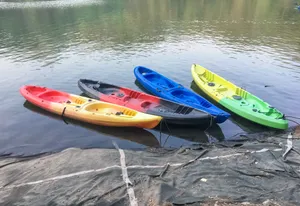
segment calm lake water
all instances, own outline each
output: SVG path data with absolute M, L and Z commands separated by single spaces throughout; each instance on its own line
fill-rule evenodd
M 140 90 L 133 74 L 133 68 L 138 65 L 143 65 L 153 69 L 198 92 L 192 81 L 190 70 L 192 63 L 197 63 L 211 70 L 260 97 L 288 115 L 300 116 L 299 104 L 300 99 L 300 12 L 296 8 L 295 1 L 289 0 L 127 0 L 95 0 L 11 1 L 1 0 L 0 5 L 0 98 L 1 102 L 0 113 L 0 154 L 25 155 L 57 151 L 70 147 L 91 148 L 113 148 L 112 140 L 117 142 L 121 148 L 138 149 L 155 146 L 170 147 L 178 147 L 202 142 L 232 139 L 235 134 L 242 132 L 256 132 L 269 130 L 234 115 L 226 122 L 209 130 L 210 138 L 199 128 L 182 129 L 178 128 L 171 128 L 160 133 L 159 129 L 153 130 L 108 128 L 71 121 L 66 125 L 59 116 L 51 115 L 25 101 L 18 91 L 23 84 L 36 84 L 76 94 L 82 94 L 77 85 L 78 78 L 90 78 Z

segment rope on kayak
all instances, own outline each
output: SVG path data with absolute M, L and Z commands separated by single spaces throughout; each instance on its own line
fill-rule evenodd
M 161 136 L 162 128 L 162 124 L 163 118 L 160 123 L 160 144 L 161 142 Z
M 171 132 L 169 128 L 166 120 L 165 119 L 165 124 L 169 132 L 169 134 L 165 141 L 163 145 L 164 146 L 171 135 Z
M 165 124 L 170 134 L 171 134 L 171 132 L 169 128 L 166 120 L 165 119 Z
M 211 114 L 210 118 L 211 117 L 209 126 L 204 130 L 204 134 L 206 135 L 209 140 L 211 136 L 207 131 L 213 124 L 213 117 Z
M 287 117 L 294 119 L 299 119 L 300 121 L 300 117 L 288 116 L 284 116 Z
M 289 116 L 285 116 L 285 117 L 289 117 L 289 118 L 285 118 L 286 120 L 296 123 L 298 125 L 300 125 L 300 123 L 294 120 L 293 119 L 296 119 L 300 120 L 300 117 Z M 292 118 L 291 120 L 290 118 L 291 118 Z
M 286 118 L 288 120 L 297 124 L 298 125 L 300 125 L 300 123 L 299 123 L 296 121 Z
M 213 124 L 213 117 L 214 116 L 210 115 L 210 123 L 208 127 L 203 131 L 206 132 L 206 130 L 210 128 Z
M 64 108 L 61 115 L 63 121 L 67 124 L 69 123 L 65 120 L 64 115 L 66 108 L 65 106 Z
M 165 144 L 168 139 L 171 135 L 171 132 L 169 128 L 166 120 L 164 119 L 162 119 L 160 123 L 160 144 L 161 142 L 161 138 L 162 134 L 161 136 L 162 130 L 162 123 L 164 122 L 169 132 L 169 134 L 165 141 L 163 145 Z

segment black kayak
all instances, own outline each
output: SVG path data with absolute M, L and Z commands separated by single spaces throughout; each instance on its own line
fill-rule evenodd
M 216 122 L 213 116 L 206 112 L 199 110 L 167 100 L 163 99 L 159 97 L 127 88 L 114 85 L 98 81 L 91 80 L 85 79 L 80 79 L 78 82 L 78 86 L 82 91 L 83 93 L 92 98 L 111 103 L 119 105 L 125 106 L 132 109 L 149 114 L 160 116 L 169 124 L 186 125 L 210 125 Z

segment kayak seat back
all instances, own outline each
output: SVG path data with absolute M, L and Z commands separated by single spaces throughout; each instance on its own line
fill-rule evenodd
M 236 86 L 236 90 L 235 93 L 245 99 L 247 99 L 248 94 L 249 93 L 241 88 L 237 87 Z
M 131 98 L 138 99 L 141 93 L 135 91 L 131 91 L 129 95 Z
M 138 99 L 140 95 L 140 93 L 138 92 L 132 91 L 127 95 L 123 94 L 125 93 L 119 92 L 117 95 L 121 101 L 126 102 L 130 101 L 132 99 Z
M 120 109 L 120 108 L 109 104 L 101 103 L 91 103 L 84 107 L 84 111 L 85 110 L 89 112 L 92 112 L 93 115 L 98 114 L 115 115 L 119 116 L 122 115 L 134 117 L 137 113 L 136 111 L 128 109 Z

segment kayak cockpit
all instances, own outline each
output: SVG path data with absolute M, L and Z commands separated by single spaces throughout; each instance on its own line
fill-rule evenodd
M 137 112 L 133 110 L 124 108 L 120 109 L 120 107 L 114 105 L 101 103 L 95 102 L 96 103 L 91 103 L 87 105 L 83 108 L 85 111 L 90 112 L 94 115 L 100 114 L 103 115 L 103 114 L 108 115 L 115 115 L 125 117 L 133 117 L 137 115 Z

